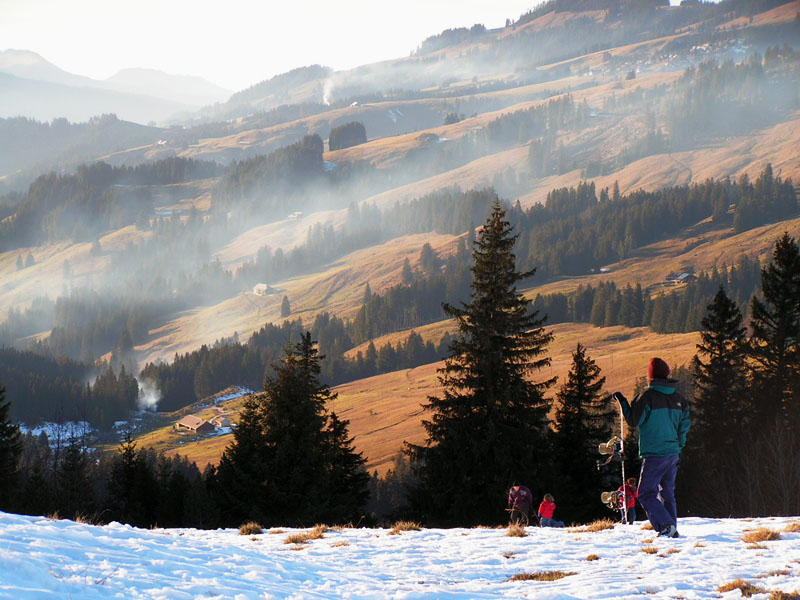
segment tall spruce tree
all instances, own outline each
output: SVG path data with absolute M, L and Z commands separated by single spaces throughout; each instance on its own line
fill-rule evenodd
M 225 450 L 217 472 L 215 487 L 223 523 L 238 524 L 248 519 L 258 520 L 262 525 L 306 525 L 321 521 L 340 522 L 353 519 L 365 501 L 368 477 L 363 469 L 364 459 L 352 449 L 352 441 L 347 432 L 347 422 L 327 414 L 325 405 L 337 397 L 327 386 L 318 381 L 321 357 L 308 331 L 293 349 L 287 350 L 274 375 L 265 378 L 265 394 L 253 397 L 245 404 L 233 443 Z
M 692 362 L 694 376 L 693 431 L 688 441 L 683 479 L 688 485 L 685 494 L 690 510 L 704 514 L 735 514 L 738 495 L 731 457 L 741 442 L 750 421 L 750 395 L 748 390 L 746 352 L 747 339 L 741 311 L 720 286 L 702 321 L 701 339 Z
M 534 485 L 542 480 L 545 469 L 548 403 L 543 394 L 555 381 L 555 377 L 536 383 L 529 377 L 551 363 L 545 349 L 553 336 L 543 328 L 544 319 L 531 309 L 531 302 L 517 291 L 516 284 L 534 273 L 516 271 L 514 249 L 516 238 L 502 208 L 496 200 L 491 213 L 475 242 L 471 301 L 458 307 L 443 305 L 445 312 L 456 320 L 460 334 L 450 343 L 450 354 L 439 374 L 443 396 L 430 396 L 424 408 L 432 417 L 422 422 L 428 437 L 424 445 L 407 444 L 405 449 L 417 480 L 410 491 L 410 501 L 414 510 L 431 523 L 469 525 L 499 522 L 503 519 L 507 490 L 514 481 Z
M 773 251 L 772 262 L 761 270 L 761 288 L 763 301 L 756 296 L 751 300 L 751 322 L 752 332 L 749 351 L 752 362 L 752 382 L 758 404 L 757 411 L 761 425 L 771 425 L 777 418 L 785 424 L 800 425 L 800 254 L 796 240 L 785 233 L 776 243 Z
M 742 314 L 735 302 L 729 299 L 721 285 L 702 321 L 701 341 L 697 346 L 697 352 L 692 361 L 695 385 L 695 403 L 693 407 L 693 439 L 698 440 L 708 455 L 725 454 L 734 446 L 749 420 L 747 385 L 746 347 L 747 339 Z
M 10 401 L 6 401 L 6 389 L 0 385 L 0 509 L 8 508 L 12 493 L 16 490 L 17 468 L 17 462 L 22 450 L 22 439 L 18 425 L 10 421 L 9 413 L 10 409 Z
M 604 513 L 602 505 L 597 501 L 599 492 L 604 490 L 613 482 L 619 485 L 619 478 L 609 479 L 607 471 L 601 472 L 596 468 L 597 445 L 610 439 L 614 411 L 608 395 L 601 392 L 606 378 L 601 376 L 601 370 L 587 354 L 584 346 L 578 342 L 576 349 L 572 354 L 572 364 L 567 380 L 556 395 L 556 403 L 554 445 L 554 457 L 559 469 L 559 475 L 553 486 L 553 490 L 559 500 L 559 512 L 563 517 L 583 523 Z

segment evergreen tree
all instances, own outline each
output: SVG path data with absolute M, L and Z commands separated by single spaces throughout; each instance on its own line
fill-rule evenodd
M 408 285 L 412 283 L 414 279 L 413 272 L 411 268 L 409 259 L 405 258 L 402 268 L 401 275 L 401 281 L 403 285 Z
M 757 410 L 762 424 L 770 424 L 777 418 L 790 419 L 784 423 L 800 424 L 800 254 L 796 241 L 785 233 L 775 244 L 771 264 L 761 270 L 761 286 L 763 301 L 755 295 L 751 301 L 751 320 L 750 357 L 752 361 L 752 382 L 760 405 Z
M 17 462 L 22 450 L 22 440 L 18 425 L 11 423 L 9 419 L 10 401 L 6 401 L 6 389 L 0 385 L 0 508 L 7 508 L 12 494 L 16 490 L 17 468 Z
M 336 397 L 327 386 L 319 382 L 320 356 L 309 331 L 294 348 L 286 351 L 282 361 L 265 381 L 265 394 L 248 399 L 242 412 L 233 443 L 225 450 L 217 471 L 216 490 L 224 523 L 237 524 L 253 518 L 262 524 L 305 525 L 327 520 L 335 521 L 353 518 L 363 502 L 368 478 L 359 475 L 364 459 L 352 449 L 346 422 L 326 413 L 325 405 Z
M 721 285 L 712 303 L 708 305 L 706 315 L 702 320 L 701 343 L 697 344 L 698 351 L 693 360 L 695 388 L 695 403 L 693 414 L 693 438 L 701 440 L 710 453 L 712 448 L 718 448 L 721 453 L 730 449 L 747 424 L 749 411 L 747 405 L 746 331 L 741 312 L 735 302 L 730 300 Z
M 329 473 L 327 520 L 331 522 L 344 523 L 356 519 L 369 498 L 369 475 L 365 469 L 366 461 L 361 454 L 356 452 L 352 446 L 353 438 L 349 436 L 348 427 L 349 421 L 341 419 L 332 411 L 329 418 L 326 430 Z
M 567 380 L 556 395 L 556 404 L 554 444 L 554 456 L 559 468 L 559 476 L 554 485 L 554 492 L 559 500 L 560 514 L 578 522 L 586 522 L 591 519 L 602 516 L 602 506 L 596 501 L 597 491 L 607 488 L 610 483 L 596 467 L 596 449 L 599 444 L 608 440 L 611 434 L 611 423 L 615 410 L 610 404 L 609 396 L 601 393 L 606 378 L 601 376 L 599 367 L 586 353 L 586 348 L 578 342 L 576 349 L 572 354 L 572 364 Z
M 224 451 L 211 484 L 220 512 L 220 517 L 223 524 L 235 526 L 250 520 L 265 524 L 268 510 L 263 503 L 267 484 L 263 454 L 266 443 L 263 417 L 264 399 L 262 395 L 252 395 L 246 399 L 240 412 L 239 421 L 233 432 L 233 440 Z
M 433 415 L 422 423 L 428 436 L 424 446 L 407 444 L 406 449 L 418 480 L 409 493 L 413 508 L 430 522 L 469 525 L 498 522 L 502 519 L 508 487 L 515 481 L 537 482 L 542 479 L 549 403 L 544 398 L 545 391 L 556 379 L 532 382 L 529 376 L 551 363 L 545 352 L 552 335 L 543 328 L 544 319 L 531 309 L 531 302 L 517 291 L 516 283 L 533 275 L 533 271 L 524 273 L 516 271 L 514 249 L 516 238 L 499 202 L 495 201 L 492 212 L 475 243 L 471 301 L 458 307 L 443 305 L 445 312 L 456 320 L 460 334 L 450 343 L 450 354 L 440 372 L 439 380 L 444 389 L 442 397 L 431 396 L 423 407 Z
M 731 478 L 729 458 L 745 432 L 749 420 L 746 354 L 746 331 L 740 311 L 721 286 L 702 321 L 701 341 L 697 346 L 698 351 L 693 360 L 695 400 L 692 410 L 693 430 L 686 448 L 687 468 L 683 476 L 691 482 L 693 509 L 714 514 L 733 514 L 736 497 L 736 482 Z M 708 469 L 707 465 L 714 465 L 715 469 Z
M 288 318 L 291 314 L 291 309 L 289 301 L 288 296 L 284 295 L 281 306 L 281 311 L 280 313 L 282 318 Z
M 136 444 L 128 431 L 123 441 L 120 445 L 119 454 L 111 468 L 108 485 L 109 499 L 109 507 L 112 518 L 121 522 L 143 527 L 150 526 L 153 522 L 157 500 L 157 487 L 154 475 L 147 461 L 145 453 L 136 451 Z

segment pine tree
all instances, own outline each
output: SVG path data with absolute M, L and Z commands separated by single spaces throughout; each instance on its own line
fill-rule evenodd
M 212 486 L 220 511 L 220 517 L 223 524 L 237 526 L 249 520 L 264 523 L 269 511 L 263 504 L 267 485 L 263 454 L 265 444 L 265 431 L 262 423 L 264 399 L 261 395 L 253 395 L 246 399 L 240 412 L 239 421 L 233 432 L 233 440 L 224 451 L 212 482 Z
M 556 395 L 556 404 L 554 444 L 554 456 L 559 468 L 559 475 L 553 489 L 559 501 L 560 513 L 575 521 L 584 522 L 602 515 L 602 506 L 596 501 L 597 491 L 607 488 L 610 484 L 596 466 L 596 449 L 599 443 L 607 441 L 611 434 L 611 424 L 615 410 L 610 404 L 609 396 L 601 393 L 606 378 L 601 376 L 599 367 L 586 353 L 586 348 L 578 342 L 576 349 L 572 354 L 572 364 L 567 380 Z
M 7 508 L 12 494 L 16 490 L 17 470 L 17 462 L 22 451 L 22 440 L 18 424 L 12 424 L 9 419 L 10 401 L 6 401 L 6 389 L 0 385 L 0 508 Z
M 368 486 L 370 477 L 365 469 L 366 461 L 361 454 L 356 452 L 352 446 L 353 438 L 349 436 L 348 427 L 349 421 L 341 419 L 332 411 L 326 428 L 328 461 L 329 467 L 328 500 L 326 514 L 326 521 L 340 523 L 351 522 L 359 517 L 359 512 L 365 505 L 369 496 Z
M 744 434 L 749 419 L 746 354 L 746 333 L 741 312 L 735 302 L 729 299 L 721 285 L 702 321 L 701 341 L 697 346 L 698 351 L 693 360 L 695 400 L 692 409 L 693 430 L 686 447 L 687 469 L 682 477 L 689 482 L 693 495 L 691 506 L 697 510 L 719 514 L 733 514 L 737 493 L 729 458 Z M 714 465 L 714 469 L 708 469 L 707 465 Z
M 456 320 L 460 334 L 450 343 L 450 354 L 439 374 L 443 397 L 431 396 L 423 408 L 433 416 L 422 423 L 428 436 L 424 446 L 406 444 L 406 450 L 418 480 L 410 492 L 410 499 L 414 509 L 431 522 L 468 525 L 499 522 L 503 518 L 507 490 L 514 480 L 531 483 L 540 481 L 544 470 L 543 451 L 546 441 L 548 403 L 543 394 L 556 378 L 538 382 L 530 382 L 530 376 L 551 363 L 545 352 L 552 335 L 543 328 L 544 319 L 531 309 L 531 302 L 516 290 L 516 283 L 533 275 L 533 271 L 524 273 L 516 271 L 514 249 L 516 238 L 502 208 L 496 200 L 492 212 L 475 243 L 471 301 L 460 308 L 445 304 L 444 311 Z
M 408 285 L 412 283 L 414 279 L 413 272 L 411 268 L 409 259 L 405 258 L 402 268 L 401 275 L 401 283 L 404 285 Z
M 215 486 L 223 522 L 234 526 L 251 519 L 263 524 L 306 525 L 327 520 L 335 521 L 353 518 L 362 503 L 368 478 L 358 476 L 364 459 L 352 449 L 346 422 L 327 414 L 325 406 L 337 396 L 319 380 L 321 357 L 308 331 L 293 349 L 287 350 L 282 361 L 265 381 L 265 394 L 250 398 L 245 404 L 233 442 L 225 451 L 218 467 Z
M 718 451 L 724 453 L 730 449 L 747 424 L 748 418 L 747 395 L 746 334 L 741 311 L 720 286 L 702 321 L 701 343 L 697 344 L 698 351 L 693 360 L 695 384 L 695 404 L 693 412 L 693 438 L 700 440 L 708 452 Z
M 291 314 L 291 309 L 289 300 L 288 296 L 284 295 L 281 305 L 281 311 L 280 313 L 282 318 L 288 318 Z
M 775 243 L 771 265 L 761 269 L 761 286 L 763 301 L 754 295 L 751 302 L 751 320 L 750 357 L 752 361 L 752 382 L 757 394 L 759 420 L 761 424 L 770 424 L 779 418 L 796 426 L 800 424 L 800 252 L 794 239 L 786 233 Z

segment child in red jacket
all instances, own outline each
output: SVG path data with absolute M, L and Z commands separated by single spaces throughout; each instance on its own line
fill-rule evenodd
M 618 488 L 618 492 L 624 492 L 627 511 L 627 522 L 632 525 L 636 519 L 636 505 L 638 496 L 637 483 L 636 478 L 630 478 L 626 481 L 625 485 Z M 620 511 L 622 515 L 622 496 L 620 493 Z
M 564 523 L 553 518 L 556 507 L 553 496 L 550 494 L 545 494 L 544 498 L 538 509 L 538 515 L 541 527 L 564 527 Z

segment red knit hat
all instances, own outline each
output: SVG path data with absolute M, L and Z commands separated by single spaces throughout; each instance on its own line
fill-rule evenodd
M 666 362 L 659 358 L 655 357 L 650 360 L 648 371 L 648 379 L 668 379 L 670 374 L 670 369 Z

